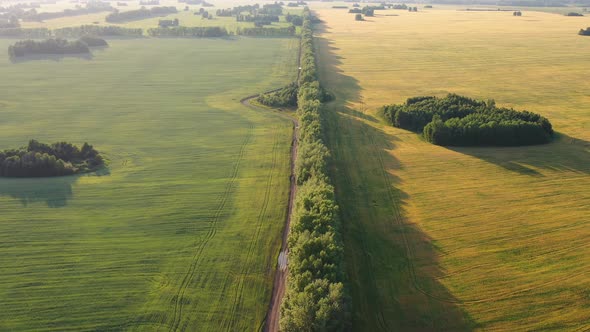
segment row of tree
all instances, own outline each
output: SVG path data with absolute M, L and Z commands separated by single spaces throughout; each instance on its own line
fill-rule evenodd
M 10 28 L 6 29 L 0 29 L 0 37 L 23 38 L 30 38 L 34 39 L 47 38 L 51 37 L 51 31 L 46 28 Z
M 58 142 L 50 145 L 41 143 L 35 140 L 31 140 L 27 147 L 15 149 L 0 151 L 0 176 L 11 177 L 40 177 L 70 175 L 72 174 L 93 171 L 104 165 L 104 161 L 101 155 L 90 145 L 86 143 L 80 148 L 72 144 L 65 142 Z
M 271 27 L 237 28 L 236 33 L 237 35 L 250 36 L 277 37 L 284 36 L 295 36 L 296 29 L 293 25 L 288 27 Z
M 195 38 L 204 38 L 221 37 L 228 36 L 228 31 L 223 27 L 192 27 L 176 26 L 178 27 L 162 28 L 151 28 L 147 30 L 148 35 L 152 37 L 172 37 Z
M 98 1 L 94 1 L 92 2 L 88 2 L 85 7 L 80 7 L 73 9 L 65 9 L 60 12 L 43 12 L 39 13 L 34 9 L 33 9 L 22 14 L 20 18 L 26 21 L 41 21 L 63 17 L 84 15 L 101 12 L 108 11 L 112 11 L 116 9 L 107 3 Z
M 486 145 L 509 146 L 540 144 L 546 143 L 551 140 L 553 133 L 552 125 L 547 119 L 535 113 L 524 111 L 520 112 L 512 109 L 504 108 L 498 108 L 493 100 L 486 102 L 472 99 L 454 94 L 450 94 L 444 98 L 439 98 L 430 96 L 409 98 L 405 104 L 384 106 L 382 110 L 387 119 L 395 126 L 401 128 L 423 133 L 426 140 L 436 145 L 461 146 L 479 146 Z
M 68 40 L 58 38 L 54 39 L 50 38 L 42 41 L 29 40 L 19 41 L 8 47 L 8 53 L 11 58 L 20 57 L 27 55 L 46 54 L 77 54 L 90 53 L 89 46 L 81 40 L 71 41 L 66 41 Z
M 148 9 L 144 7 L 140 8 L 140 9 L 122 12 L 116 11 L 106 16 L 105 20 L 108 22 L 123 22 L 127 21 L 140 20 L 154 16 L 169 15 L 167 14 L 177 13 L 176 7 L 172 6 L 165 6 L 161 7 L 155 7 Z
M 301 41 L 301 75 L 299 79 L 298 102 L 298 115 L 300 123 L 299 151 L 296 163 L 296 180 L 298 185 L 288 242 L 289 252 L 289 271 L 286 293 L 281 308 L 280 330 L 288 332 L 295 331 L 350 331 L 350 300 L 346 286 L 346 275 L 344 269 L 344 255 L 338 209 L 328 174 L 329 151 L 324 142 L 322 128 L 321 102 L 322 94 L 317 77 L 314 53 L 311 14 L 307 8 L 304 11 Z
M 53 30 L 53 35 L 57 37 L 72 38 L 89 35 L 107 37 L 107 36 L 134 37 L 139 37 L 143 36 L 143 30 L 139 28 L 128 28 L 117 26 L 108 26 L 86 25 L 75 27 L 69 27 L 57 29 Z

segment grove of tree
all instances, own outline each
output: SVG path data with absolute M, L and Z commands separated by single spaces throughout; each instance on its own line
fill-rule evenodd
M 479 101 L 454 94 L 450 94 L 443 98 L 427 96 L 409 98 L 405 104 L 383 106 L 382 111 L 391 124 L 397 127 L 422 133 L 426 140 L 436 145 L 457 146 L 511 146 L 541 144 L 550 142 L 553 135 L 552 125 L 547 119 L 535 113 L 524 111 L 517 111 L 513 109 L 496 107 L 495 102 L 491 100 L 487 102 Z
M 17 149 L 12 149 L 0 151 L 0 176 L 9 177 L 45 177 L 69 175 L 86 172 L 91 172 L 96 170 L 104 165 L 104 161 L 101 155 L 90 145 L 85 142 L 81 148 L 66 142 L 58 142 L 50 145 L 31 140 L 27 146 Z

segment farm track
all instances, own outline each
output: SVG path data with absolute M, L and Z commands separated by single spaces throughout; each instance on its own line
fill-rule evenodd
M 246 147 L 249 143 L 252 137 L 253 125 L 249 126 L 247 135 L 242 144 L 233 170 L 230 178 L 222 195 L 221 194 L 220 202 L 211 221 L 210 220 L 208 231 L 204 239 L 199 245 L 189 267 L 175 296 L 175 299 L 173 315 L 174 319 L 170 328 L 170 331 L 177 331 L 181 321 L 182 321 L 182 315 L 183 303 L 182 299 L 190 283 L 194 276 L 195 272 L 204 250 L 209 241 L 214 237 L 217 231 L 217 224 L 226 205 L 229 197 L 232 191 L 239 172 L 239 167 L 245 153 Z
M 288 207 L 287 215 L 285 225 L 283 231 L 281 248 L 280 252 L 286 255 L 288 251 L 287 242 L 288 237 L 296 190 L 295 173 L 295 162 L 297 155 L 298 135 L 299 121 L 294 117 L 284 113 L 278 110 L 277 114 L 282 117 L 293 122 L 293 132 L 291 150 L 290 173 L 290 185 Z M 288 272 L 287 266 L 282 267 L 277 262 L 277 270 L 275 276 L 269 309 L 265 320 L 264 327 L 259 330 L 270 331 L 278 331 L 279 323 L 279 314 L 280 306 L 285 290 L 286 279 Z M 256 110 L 266 110 L 253 105 L 249 102 L 260 95 L 256 94 L 245 98 L 240 101 L 243 105 Z M 280 90 L 280 88 L 266 92 L 268 93 Z

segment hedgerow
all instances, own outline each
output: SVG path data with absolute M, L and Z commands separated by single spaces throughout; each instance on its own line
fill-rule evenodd
M 289 271 L 286 294 L 281 307 L 280 330 L 285 331 L 350 331 L 350 299 L 346 285 L 346 275 L 344 271 L 344 252 L 337 206 L 334 195 L 334 188 L 330 183 L 328 171 L 329 151 L 324 142 L 322 131 L 322 116 L 321 103 L 325 95 L 318 82 L 314 53 L 311 14 L 306 7 L 303 17 L 301 48 L 301 72 L 297 97 L 299 123 L 300 123 L 299 151 L 296 163 L 296 174 L 298 186 L 288 243 L 289 251 Z

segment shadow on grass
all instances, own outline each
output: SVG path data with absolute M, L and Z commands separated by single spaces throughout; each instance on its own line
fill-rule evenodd
M 409 199 L 408 194 L 399 189 L 402 180 L 394 174 L 404 166 L 389 151 L 395 151 L 398 139 L 382 130 L 378 120 L 368 114 L 350 108 L 350 102 L 362 104 L 359 82 L 352 77 L 344 75 L 339 68 L 341 62 L 330 40 L 322 37 L 330 34 L 328 26 L 318 25 L 316 43 L 318 55 L 321 83 L 336 96 L 335 100 L 324 107 L 328 143 L 333 156 L 331 168 L 343 225 L 346 261 L 353 301 L 353 329 L 365 331 L 468 331 L 476 327 L 475 323 L 460 306 L 459 302 L 438 279 L 445 275 L 439 264 L 439 252 L 430 237 L 405 219 L 405 207 Z
M 18 63 L 32 62 L 33 61 L 48 60 L 56 62 L 60 62 L 67 58 L 71 58 L 87 60 L 89 61 L 93 59 L 94 57 L 92 53 L 83 53 L 79 54 L 47 54 L 29 55 L 21 57 L 10 58 L 11 63 L 17 64 Z
M 24 207 L 40 202 L 46 203 L 49 208 L 58 208 L 66 206 L 68 202 L 73 196 L 72 186 L 77 180 L 79 176 L 65 176 L 63 177 L 33 178 L 4 178 L 0 179 L 0 196 L 8 196 L 13 198 L 19 200 Z
M 27 178 L 0 178 L 0 196 L 7 196 L 17 200 L 25 207 L 37 203 L 44 203 L 51 208 L 58 208 L 65 207 L 73 197 L 72 185 L 82 176 L 110 176 L 110 171 L 108 167 L 103 167 L 94 172 L 78 175 L 55 177 Z
M 543 176 L 539 170 L 568 171 L 586 174 L 590 174 L 590 142 L 565 135 L 566 134 L 557 133 L 554 141 L 548 144 L 516 147 L 446 147 L 450 150 L 469 155 L 511 171 L 522 175 L 535 176 L 539 177 Z

